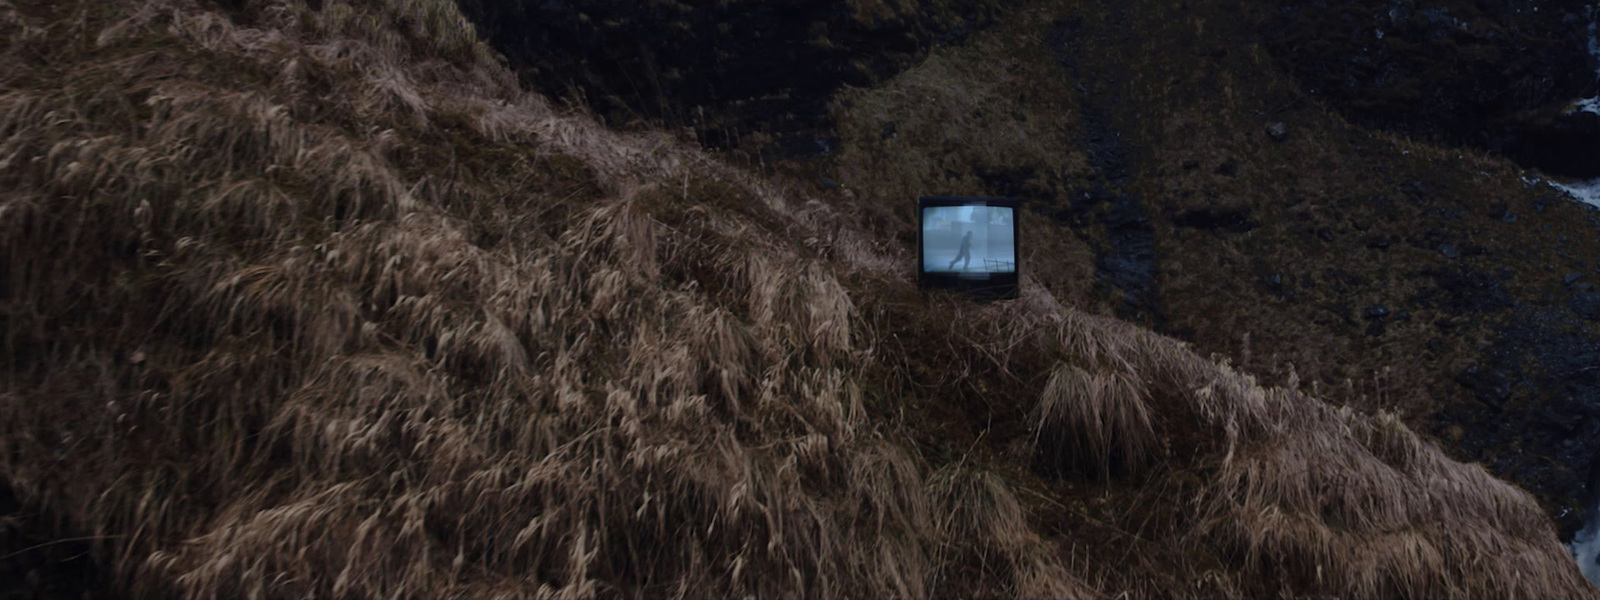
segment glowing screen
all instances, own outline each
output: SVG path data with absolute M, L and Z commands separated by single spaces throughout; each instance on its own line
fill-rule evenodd
M 930 273 L 950 273 L 970 278 L 981 279 L 992 273 L 1016 273 L 1016 248 L 1013 222 L 1014 216 L 1011 206 L 925 206 L 923 217 L 923 271 Z

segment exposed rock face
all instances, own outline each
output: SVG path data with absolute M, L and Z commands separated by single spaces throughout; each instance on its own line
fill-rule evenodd
M 1600 465 L 1600 390 L 1600 340 L 1571 324 L 1572 315 L 1557 311 L 1542 311 L 1515 320 L 1499 332 L 1499 338 L 1480 365 L 1473 365 L 1457 375 L 1457 380 L 1479 400 L 1480 405 L 1453 404 L 1436 417 L 1441 428 L 1458 427 L 1464 432 L 1459 441 L 1459 450 L 1467 452 L 1467 459 L 1482 461 L 1495 473 L 1554 500 L 1552 512 L 1564 539 L 1571 539 L 1596 501 L 1591 472 Z
M 831 152 L 826 103 L 842 85 L 870 86 L 902 70 L 933 44 L 954 42 L 992 21 L 998 0 L 927 1 L 908 11 L 894 4 L 865 0 L 741 0 L 718 2 L 689 2 L 624 0 L 516 2 L 461 0 L 460 7 L 533 90 L 585 103 L 613 126 L 644 118 L 697 129 L 703 143 L 724 148 L 741 146 L 750 134 L 771 135 L 782 155 L 793 157 L 819 156 Z
M 1600 469 L 1600 345 L 1600 338 L 1591 323 L 1600 318 L 1600 299 L 1582 273 L 1568 273 L 1560 278 L 1562 295 L 1540 305 L 1516 297 L 1506 289 L 1528 274 L 1503 269 L 1493 273 L 1468 268 L 1429 272 L 1437 286 L 1435 291 L 1412 299 L 1422 305 L 1435 303 L 1464 319 L 1492 318 L 1500 322 L 1471 364 L 1452 376 L 1476 403 L 1447 403 L 1435 417 L 1435 429 L 1451 439 L 1460 459 L 1482 462 L 1499 476 L 1515 482 L 1539 496 L 1547 504 L 1563 539 L 1571 539 L 1589 516 L 1600 493 L 1595 486 Z M 1600 231 L 1600 211 L 1584 206 L 1583 219 L 1595 231 Z M 1534 213 L 1542 213 L 1546 202 L 1565 202 L 1551 198 L 1536 201 Z
M 1600 175 L 1600 134 L 1593 114 L 1568 112 L 1574 100 L 1594 94 L 1596 76 L 1588 50 L 1592 17 L 1589 1 L 1549 0 L 1476 2 L 1396 0 L 1284 2 L 1278 19 L 1263 33 L 1274 55 L 1284 61 L 1309 93 L 1325 98 L 1356 122 L 1403 133 L 1494 150 L 1551 173 L 1586 178 Z

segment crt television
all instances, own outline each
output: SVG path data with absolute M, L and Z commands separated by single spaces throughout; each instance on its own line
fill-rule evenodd
M 1020 273 L 1019 250 L 1018 201 L 1007 198 L 964 197 L 923 197 L 918 199 L 918 283 L 923 288 L 955 290 L 993 299 L 1017 297 Z

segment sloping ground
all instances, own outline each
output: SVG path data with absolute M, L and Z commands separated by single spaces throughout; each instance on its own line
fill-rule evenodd
M 1162 335 L 1066 306 L 1032 280 L 1018 302 L 983 306 L 914 290 L 905 245 L 873 229 L 869 204 L 818 200 L 777 180 L 762 180 L 660 136 L 614 133 L 521 92 L 448 1 L 255 2 L 230 14 L 187 0 L 135 2 L 0 2 L 0 28 L 12 42 L 0 64 L 0 304 L 5 320 L 0 402 L 0 476 L 26 506 L 63 517 L 63 537 L 89 538 L 114 587 L 138 597 L 1080 597 L 1288 597 L 1571 598 L 1595 596 L 1528 494 L 1445 456 L 1389 414 L 1359 415 L 1289 389 L 1266 388 Z
M 693 127 L 701 144 L 731 150 L 759 138 L 769 143 L 768 154 L 811 156 L 828 152 L 816 138 L 828 137 L 828 101 L 841 86 L 871 87 L 917 61 L 926 46 L 960 39 L 992 22 L 1009 0 L 733 0 L 693 3 L 659 0 L 591 0 L 583 2 L 508 2 L 493 0 L 463 0 L 457 3 L 489 44 L 504 55 L 526 88 L 587 106 L 595 117 L 610 125 Z
M 935 48 L 926 60 L 879 87 L 845 90 L 833 106 L 840 139 L 836 154 L 813 165 L 826 176 L 864 203 L 898 209 L 872 226 L 890 236 L 912 235 L 909 197 L 921 194 L 1008 195 L 1050 219 L 1024 236 L 1035 243 L 1027 262 L 1040 283 L 1066 304 L 1147 325 L 1191 343 L 1202 356 L 1220 355 L 1270 385 L 1298 384 L 1315 397 L 1364 412 L 1387 410 L 1444 441 L 1458 459 L 1485 463 L 1493 472 L 1533 492 L 1570 538 L 1594 503 L 1592 482 L 1600 438 L 1600 297 L 1594 289 L 1600 245 L 1600 210 L 1564 198 L 1510 161 L 1475 149 L 1433 145 L 1349 122 L 1325 96 L 1311 94 L 1263 38 L 1284 14 L 1315 14 L 1324 9 L 1272 2 L 1039 0 L 961 45 Z M 1406 82 L 1437 94 L 1451 95 L 1436 79 Z M 1467 75 L 1451 72 L 1435 78 L 1455 81 Z

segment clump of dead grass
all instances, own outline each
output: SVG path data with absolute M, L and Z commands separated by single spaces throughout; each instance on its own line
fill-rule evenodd
M 1067 310 L 1031 326 L 1033 339 L 1061 359 L 1041 378 L 1043 390 L 1029 415 L 1041 467 L 1054 472 L 1064 466 L 1097 470 L 1101 478 L 1128 479 L 1190 496 L 1173 517 L 1193 524 L 1168 531 L 1171 543 L 1194 556 L 1210 555 L 1234 565 L 1242 576 L 1275 582 L 1267 589 L 1364 597 L 1567 597 L 1594 593 L 1557 542 L 1552 524 L 1530 495 L 1489 475 L 1481 466 L 1456 463 L 1388 412 L 1369 416 L 1330 406 L 1297 391 L 1265 387 L 1226 365 L 1201 359 L 1181 343 L 1112 319 Z M 1030 320 L 1016 313 L 1051 309 L 1050 303 L 1025 289 L 1023 303 L 990 310 L 995 318 Z M 1480 557 L 1501 556 L 1492 573 Z
M 1145 460 L 1153 433 L 1142 382 L 1132 373 L 1109 370 L 1092 373 L 1078 366 L 1059 364 L 1052 371 L 1035 411 L 1040 433 L 1051 432 L 1044 441 L 1060 459 L 1081 458 L 1099 466 L 1103 475 L 1108 477 L 1112 463 L 1136 465 Z
M 1058 550 L 1035 532 L 1023 507 L 1006 483 L 994 472 L 975 469 L 961 462 L 937 469 L 929 478 L 930 497 L 940 507 L 938 529 L 946 543 L 940 550 L 942 561 L 977 571 L 979 585 L 1000 586 L 1016 597 L 1033 598 L 1093 598 L 1096 592 L 1080 583 L 1061 562 Z

